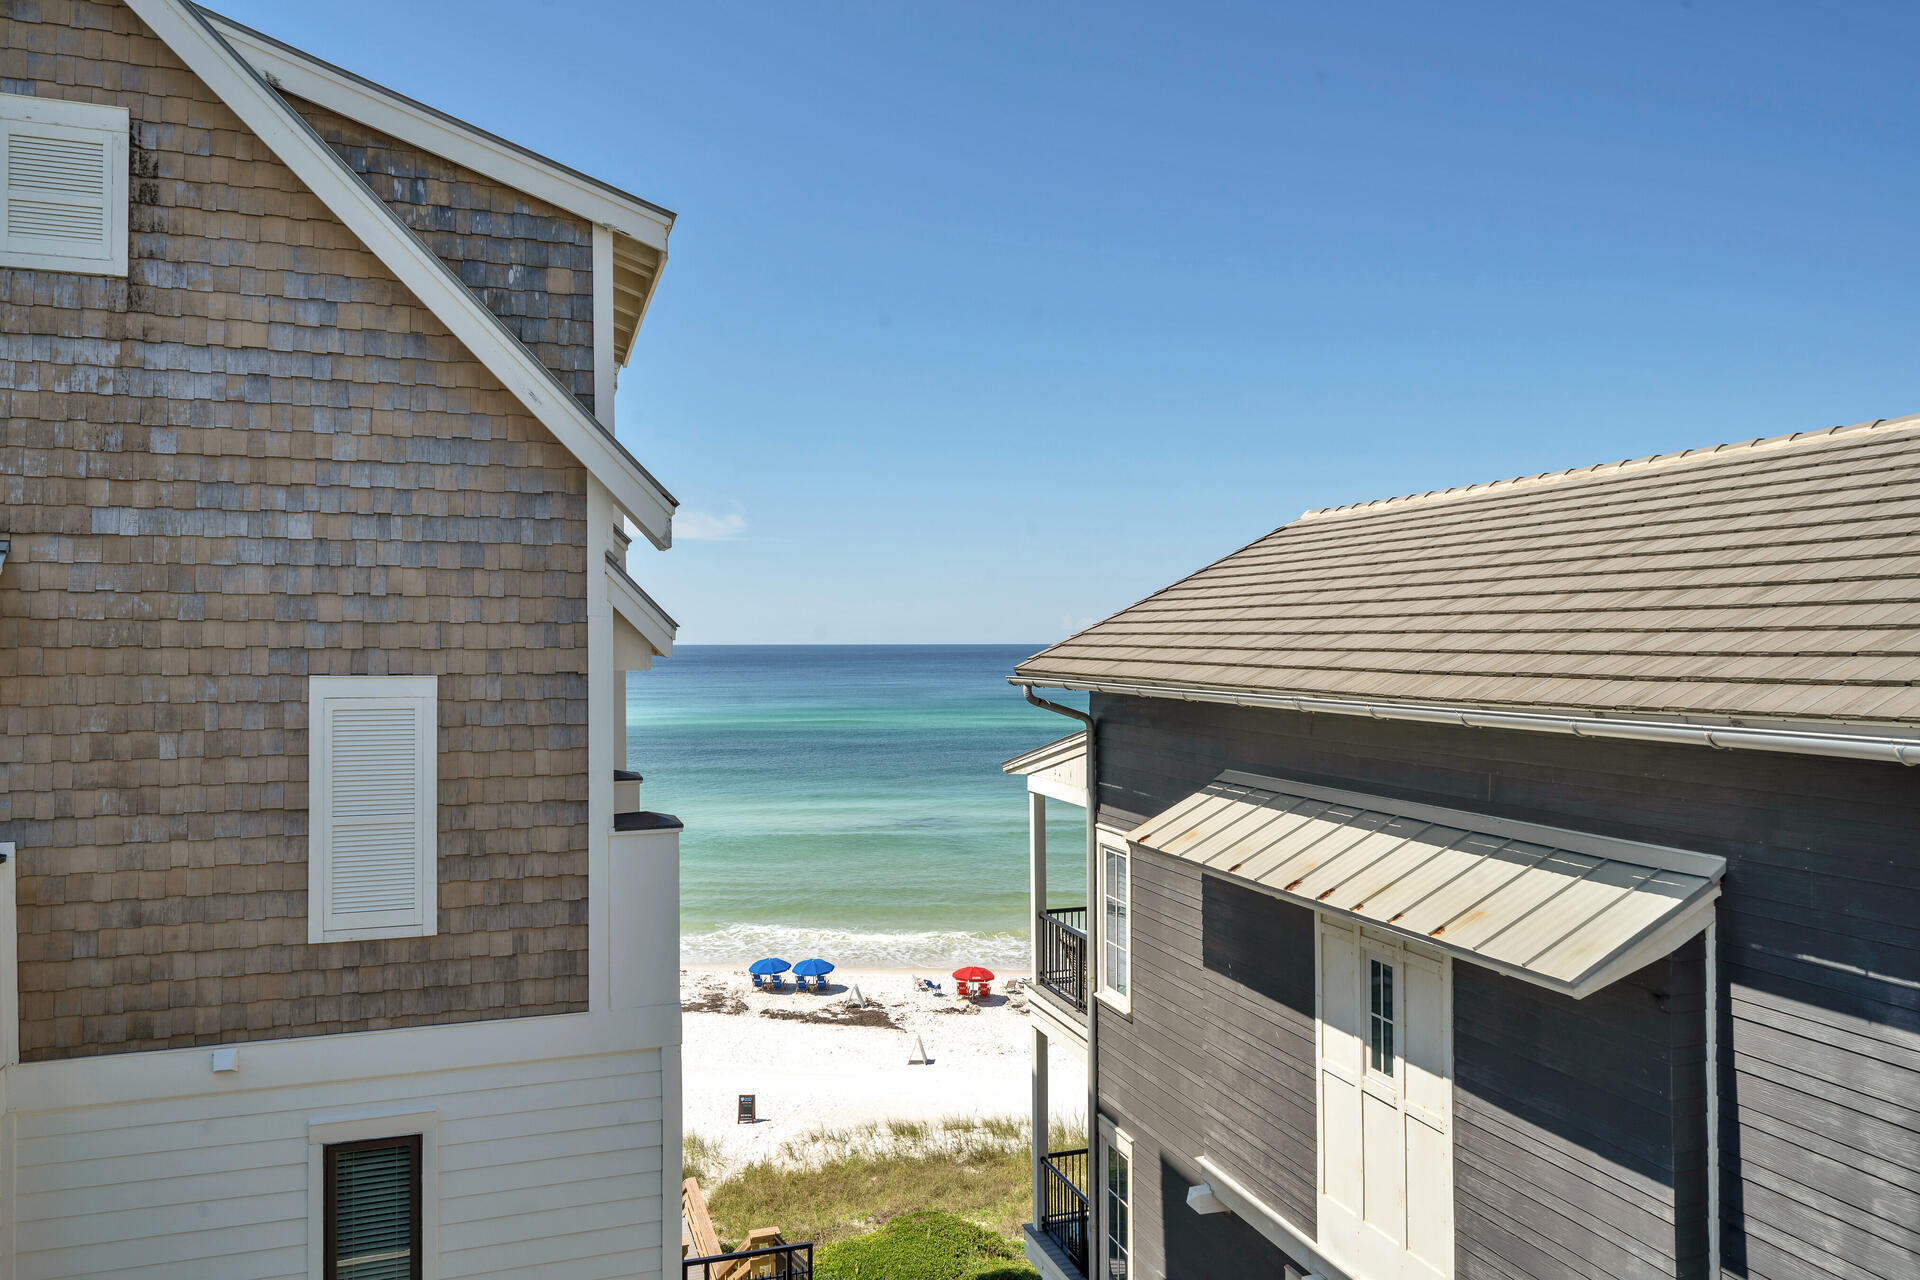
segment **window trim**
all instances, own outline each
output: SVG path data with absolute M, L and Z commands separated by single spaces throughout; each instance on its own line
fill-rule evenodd
M 1128 1131 L 1117 1126 L 1109 1117 L 1101 1115 L 1098 1124 L 1099 1148 L 1094 1191 L 1098 1198 L 1097 1227 L 1088 1261 L 1091 1268 L 1097 1262 L 1103 1272 L 1107 1263 L 1106 1253 L 1109 1233 L 1109 1162 L 1111 1154 L 1117 1150 L 1126 1163 L 1128 1174 L 1126 1202 L 1128 1210 L 1125 1246 L 1130 1278 L 1136 1254 L 1135 1244 L 1137 1211 L 1134 1198 L 1137 1182 L 1133 1138 Z
M 313 944 L 401 937 L 429 937 L 437 934 L 438 834 L 437 791 L 438 735 L 437 676 L 311 676 L 308 680 L 308 941 Z M 329 864 L 324 854 L 331 831 L 331 792 L 327 785 L 332 746 L 325 728 L 328 705 L 343 701 L 409 704 L 421 721 L 419 775 L 420 799 L 424 812 L 416 854 L 417 899 L 421 907 L 419 921 L 405 923 L 328 925 L 328 894 Z
M 106 144 L 105 160 L 108 189 L 105 195 L 106 255 L 88 256 L 7 248 L 0 239 L 0 268 L 68 273 L 125 278 L 128 273 L 131 184 L 130 179 L 130 110 L 121 106 L 17 94 L 0 94 L 0 148 L 15 124 L 96 135 Z M 0 172 L 5 156 L 0 152 Z
M 404 1105 L 311 1115 L 308 1122 L 308 1280 L 326 1280 L 327 1206 L 326 1147 L 371 1140 L 417 1137 L 419 1141 L 419 1221 L 420 1261 L 417 1280 L 438 1280 L 438 1110 L 409 1109 Z
M 1131 992 L 1135 982 L 1137 968 L 1131 943 L 1134 909 L 1135 853 L 1127 840 L 1102 837 L 1098 842 L 1099 860 L 1097 871 L 1099 930 L 1096 971 L 1098 978 L 1095 997 L 1119 1013 L 1131 1017 Z M 1124 862 L 1126 871 L 1125 894 L 1122 904 L 1125 915 L 1126 934 L 1120 948 L 1126 957 L 1126 990 L 1116 989 L 1109 981 L 1107 921 L 1107 866 L 1109 858 L 1117 855 Z

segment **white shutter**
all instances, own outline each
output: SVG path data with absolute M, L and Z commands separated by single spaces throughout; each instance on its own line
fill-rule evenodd
M 18 95 L 0 95 L 0 266 L 125 276 L 128 252 L 128 111 L 124 108 Z
M 313 677 L 310 681 L 310 757 L 309 940 L 315 942 L 433 934 L 436 926 L 436 774 L 437 720 L 433 677 Z

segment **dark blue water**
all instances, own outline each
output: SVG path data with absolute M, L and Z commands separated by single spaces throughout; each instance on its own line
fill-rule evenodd
M 927 966 L 964 958 L 1010 966 L 1022 958 L 1028 906 L 1026 805 L 1023 781 L 1000 773 L 1001 761 L 1077 729 L 1077 722 L 1030 707 L 1004 679 L 1036 646 L 688 646 L 629 679 L 629 762 L 647 777 L 642 792 L 646 807 L 677 814 L 686 824 L 682 847 L 682 953 L 691 961 L 733 961 L 768 954 L 820 954 L 844 964 Z M 1053 802 L 1049 838 L 1056 903 L 1084 898 L 1082 811 Z M 1058 697 L 1084 709 L 1084 696 Z

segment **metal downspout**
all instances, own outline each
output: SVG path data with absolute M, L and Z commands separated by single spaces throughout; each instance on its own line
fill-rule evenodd
M 1095 928 L 1103 913 L 1096 909 L 1098 902 L 1096 733 L 1092 715 L 1037 696 L 1030 685 L 1022 685 L 1023 696 L 1030 705 L 1080 721 L 1086 732 L 1085 770 L 1086 830 L 1085 864 L 1089 962 L 1084 976 L 1089 988 L 1086 1004 L 1086 1055 L 1087 1101 L 1085 1120 L 1087 1150 L 1086 1175 L 1087 1186 L 1082 1188 L 1088 1200 L 1088 1266 L 1092 1265 L 1093 1251 L 1099 1238 L 1098 1221 L 1101 1198 L 1095 1194 L 1094 1183 L 1099 1174 L 1097 1043 L 1098 1003 L 1092 996 L 1097 967 L 1101 960 L 1100 939 Z M 1036 1144 L 1045 1145 L 1044 1135 L 1036 1135 Z

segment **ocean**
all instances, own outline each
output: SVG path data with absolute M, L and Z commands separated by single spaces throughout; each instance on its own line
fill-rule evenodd
M 961 962 L 1024 968 L 1027 936 L 1027 811 L 1023 781 L 1000 773 L 1001 761 L 1077 729 L 1075 721 L 1030 707 L 1004 679 L 1036 646 L 686 646 L 628 681 L 628 766 L 644 774 L 643 805 L 682 818 L 682 952 L 684 962 L 743 963 L 771 954 L 794 960 L 817 954 L 843 966 L 950 968 Z M 1077 906 L 1084 901 L 1084 813 L 1075 807 L 1049 803 L 1051 901 Z M 1055 698 L 1084 709 L 1084 694 Z

